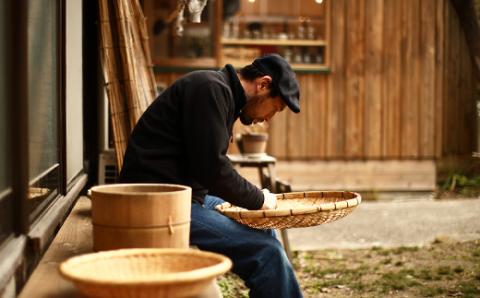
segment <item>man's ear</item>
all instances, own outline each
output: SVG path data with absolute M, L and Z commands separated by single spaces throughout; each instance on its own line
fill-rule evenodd
M 264 75 L 264 76 L 257 78 L 258 82 L 257 85 L 259 85 L 261 90 L 264 89 L 269 89 L 271 84 L 272 80 L 271 76 L 267 75 Z

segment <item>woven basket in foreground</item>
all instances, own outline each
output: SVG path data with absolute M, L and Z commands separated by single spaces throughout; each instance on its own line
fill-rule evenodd
M 72 281 L 84 295 L 91 297 L 113 297 L 117 298 L 130 297 L 154 298 L 188 297 L 198 295 L 212 282 L 214 278 L 228 271 L 232 265 L 231 261 L 223 255 L 191 249 L 157 248 L 147 249 L 122 249 L 88 254 L 71 258 L 61 264 L 60 271 L 63 277 Z
M 294 192 L 281 194 L 277 194 L 277 209 L 271 210 L 249 210 L 235 206 L 227 202 L 217 206 L 216 209 L 223 214 L 241 223 L 254 228 L 263 229 L 281 229 L 305 227 L 314 226 L 334 221 L 343 217 L 352 212 L 355 207 L 361 203 L 361 197 L 358 193 L 350 192 L 318 191 L 312 191 L 310 192 Z

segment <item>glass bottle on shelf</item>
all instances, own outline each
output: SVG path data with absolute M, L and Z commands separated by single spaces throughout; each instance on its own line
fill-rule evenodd
M 302 57 L 303 63 L 310 64 L 311 62 L 311 57 L 310 50 L 308 48 L 304 48 L 302 49 L 302 53 L 303 59 Z
M 299 17 L 298 21 L 297 22 L 297 31 L 296 38 L 302 40 L 306 38 L 306 28 L 309 22 L 309 19 L 304 17 Z
M 322 49 L 318 48 L 315 55 L 315 63 L 319 64 L 323 64 L 323 53 Z
M 307 39 L 312 40 L 314 40 L 316 38 L 315 35 L 315 29 L 312 23 L 310 21 L 306 23 L 308 24 L 307 25 L 306 29 L 307 33 L 306 36 L 307 34 Z
M 301 39 L 300 40 L 305 38 L 305 36 L 304 27 L 302 23 L 300 23 L 298 24 L 297 33 L 297 39 Z
M 293 53 L 290 47 L 285 47 L 284 51 L 283 52 L 283 56 L 285 60 L 289 63 L 293 62 L 292 61 L 292 55 Z
M 263 29 L 261 33 L 261 38 L 266 39 L 270 39 L 271 37 L 271 35 L 270 28 L 267 27 Z
M 226 38 L 231 38 L 232 34 L 232 23 L 230 22 L 225 22 L 223 28 L 223 37 Z
M 232 25 L 231 38 L 239 38 L 239 23 L 236 21 L 234 21 Z
M 293 62 L 296 63 L 302 63 L 302 54 L 299 48 L 298 47 L 294 47 L 293 52 Z

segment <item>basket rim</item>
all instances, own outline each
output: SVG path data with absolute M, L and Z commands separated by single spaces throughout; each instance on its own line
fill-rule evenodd
M 136 286 L 140 285 L 147 286 L 154 286 L 172 284 L 178 284 L 196 282 L 213 278 L 230 270 L 232 266 L 232 261 L 226 256 L 216 253 L 188 248 L 130 248 L 90 253 L 72 257 L 61 263 L 59 267 L 60 274 L 65 278 L 77 283 L 110 286 Z M 105 279 L 94 278 L 90 275 L 80 274 L 76 274 L 71 270 L 73 266 L 93 262 L 99 259 L 110 258 L 117 258 L 147 255 L 165 255 L 163 254 L 190 255 L 202 256 L 217 259 L 219 263 L 209 267 L 174 273 L 165 273 L 160 276 L 151 277 L 147 277 L 142 280 L 118 280 L 113 278 Z
M 155 183 L 114 183 L 116 184 L 97 185 L 90 188 L 89 190 L 91 194 L 108 195 L 122 196 L 129 195 L 138 195 L 149 196 L 161 194 L 174 193 L 178 193 L 187 191 L 191 191 L 191 187 L 183 185 L 177 184 Z M 162 187 L 166 187 L 179 188 L 175 190 L 171 190 L 167 192 L 153 191 L 144 192 L 140 191 L 130 191 L 126 192 L 120 190 L 121 189 L 128 186 L 129 187 L 156 187 L 154 186 Z M 102 189 L 109 189 L 112 191 L 102 191 Z M 116 190 L 118 188 L 119 190 Z
M 309 198 L 307 195 L 311 196 L 317 194 L 322 194 L 342 193 L 342 195 L 346 193 L 353 195 L 354 198 L 342 200 L 338 202 L 330 202 L 320 203 L 314 206 L 303 207 L 299 209 L 294 209 L 290 208 L 286 209 L 261 210 L 230 210 L 228 209 L 235 206 L 228 202 L 215 206 L 215 209 L 226 216 L 235 218 L 244 219 L 279 217 L 288 217 L 293 216 L 306 215 L 321 212 L 325 212 L 350 208 L 355 207 L 361 203 L 361 196 L 359 193 L 347 191 L 308 191 L 304 192 L 295 192 L 276 194 L 278 200 L 288 200 L 294 198 L 288 198 L 288 196 L 295 196 L 303 193 L 303 198 Z

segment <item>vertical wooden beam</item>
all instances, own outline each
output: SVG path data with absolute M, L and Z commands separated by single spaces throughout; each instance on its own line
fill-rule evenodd
M 461 105 L 459 88 L 461 83 L 460 76 L 460 46 L 461 40 L 460 36 L 461 32 L 458 17 L 455 13 L 451 13 L 451 34 L 449 43 L 451 47 L 451 58 L 450 62 L 452 68 L 450 74 L 452 79 L 448 81 L 451 96 L 448 97 L 449 110 L 448 110 L 451 126 L 447 128 L 452 140 L 451 147 L 451 154 L 456 155 L 460 153 L 461 133 L 462 122 L 466 119 L 461 120 L 463 116 L 461 112 L 462 108 L 458 106 Z M 451 4 L 449 8 L 453 11 Z
M 363 144 L 364 120 L 364 92 L 365 84 L 364 80 L 365 76 L 365 45 L 364 41 L 365 33 L 365 0 L 349 0 L 347 8 L 347 48 L 349 52 L 346 68 L 346 133 L 345 156 L 349 158 L 360 158 L 364 156 Z
M 326 46 L 324 49 L 324 62 L 326 65 L 330 65 L 330 53 L 332 49 L 331 48 L 331 34 L 332 12 L 332 4 L 330 0 L 326 0 L 323 4 L 324 5 L 325 27 L 325 35 L 324 37 L 326 41 Z
M 326 158 L 338 158 L 344 157 L 346 140 L 345 129 L 345 101 L 346 75 L 345 71 L 346 49 L 346 22 L 347 0 L 335 0 L 331 2 L 331 16 L 332 14 L 330 29 L 331 31 L 328 45 L 330 53 L 329 59 L 330 63 L 331 73 L 328 80 L 328 96 L 327 111 L 328 117 L 326 139 Z
M 405 84 L 402 99 L 402 108 L 401 112 L 402 120 L 402 135 L 401 152 L 402 158 L 413 158 L 418 157 L 419 147 L 419 86 L 419 61 L 419 48 L 420 38 L 419 34 L 420 8 L 420 3 L 416 0 L 402 1 L 404 5 L 403 10 L 405 14 L 405 23 L 403 41 L 404 43 L 403 60 L 405 68 L 402 72 L 402 80 Z
M 222 52 L 222 48 L 221 39 L 223 27 L 223 0 L 217 0 L 215 4 L 215 9 L 214 24 L 213 28 L 214 32 L 213 31 L 214 41 L 214 58 L 216 61 L 216 66 L 218 67 L 222 67 L 221 62 Z
M 383 24 L 384 0 L 366 0 L 366 4 L 365 8 L 366 12 L 365 49 L 365 104 L 364 115 L 365 119 L 364 140 L 364 150 L 366 158 L 380 158 L 382 154 L 382 89 L 383 67 L 382 59 L 383 53 Z
M 435 119 L 434 142 L 434 153 L 436 158 L 442 158 L 443 149 L 443 132 L 444 128 L 443 124 L 444 118 L 443 112 L 444 94 L 445 52 L 445 0 L 438 0 L 435 11 L 435 30 L 436 34 L 435 39 L 435 91 L 434 96 L 435 102 L 434 111 Z
M 436 53 L 435 36 L 435 16 L 436 6 L 437 0 L 421 0 L 421 19 L 420 28 L 421 32 L 420 53 L 421 72 L 420 81 L 420 106 L 419 113 L 420 117 L 419 134 L 419 156 L 423 158 L 430 158 L 434 156 L 435 142 L 434 133 L 435 135 L 435 57 Z
M 309 92 L 305 92 L 301 94 L 300 105 L 301 113 L 296 114 L 287 109 L 287 128 L 288 132 L 287 137 L 287 156 L 301 159 L 305 159 L 306 157 L 307 138 L 312 137 L 307 134 L 308 112 L 315 104 L 318 99 L 315 99 L 316 94 Z M 308 90 L 312 87 L 309 83 L 312 74 L 302 74 L 299 78 L 300 90 Z
M 283 159 L 287 157 L 287 144 L 289 136 L 287 129 L 287 114 L 292 112 L 286 108 L 283 112 L 279 113 L 273 117 L 270 123 L 269 130 L 269 140 L 267 146 L 267 152 L 272 155 L 278 158 Z M 301 95 L 300 101 L 304 100 Z
M 444 66 L 445 66 L 443 74 L 443 95 L 442 120 L 442 157 L 447 157 L 450 153 L 450 146 L 451 142 L 450 137 L 448 130 L 450 129 L 449 124 L 449 102 L 450 92 L 449 83 L 451 71 L 451 47 L 450 43 L 451 35 L 451 16 L 449 4 L 449 0 L 445 0 L 444 9 L 444 23 L 445 29 L 444 42 L 445 46 L 444 49 L 445 53 L 444 58 Z
M 326 110 L 327 92 L 326 76 L 317 74 L 308 74 L 306 80 L 306 88 L 313 91 L 311 96 L 308 97 L 307 107 L 303 112 L 307 114 L 306 132 L 304 136 L 306 143 L 306 157 L 309 159 L 325 158 L 326 140 L 325 142 L 327 120 L 329 116 Z
M 382 92 L 383 96 L 383 122 L 382 135 L 383 133 L 382 154 L 382 158 L 399 158 L 401 150 L 401 126 L 400 117 L 401 113 L 402 77 L 402 26 L 402 1 L 384 1 L 384 13 L 383 32 L 384 36 L 383 40 L 384 66 L 384 76 Z

